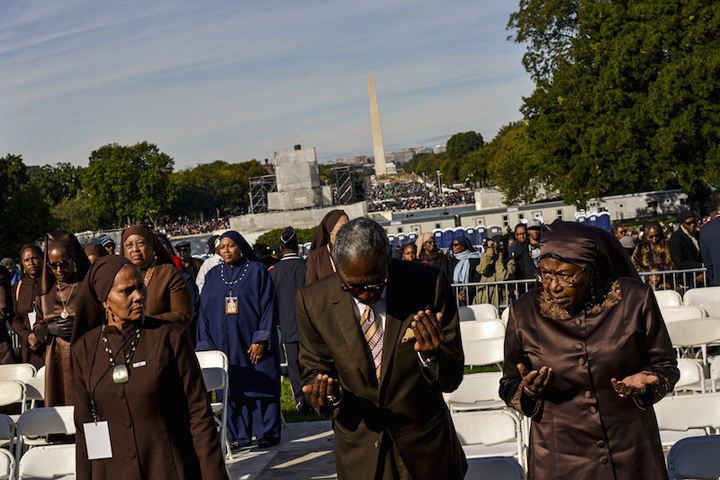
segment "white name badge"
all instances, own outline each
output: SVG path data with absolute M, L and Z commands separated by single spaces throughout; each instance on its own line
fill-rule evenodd
M 36 321 L 36 313 L 34 310 L 28 313 L 28 318 L 30 326 L 31 331 L 32 330 Z
M 112 449 L 110 439 L 109 429 L 107 421 L 85 423 L 84 425 L 85 436 L 88 458 L 90 460 L 112 458 Z

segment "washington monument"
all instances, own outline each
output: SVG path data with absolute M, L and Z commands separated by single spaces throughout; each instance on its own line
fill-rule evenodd
M 374 79 L 371 72 L 369 73 L 368 82 L 370 107 L 374 152 L 375 172 L 376 176 L 386 175 L 387 173 L 381 128 L 379 116 L 378 106 Z

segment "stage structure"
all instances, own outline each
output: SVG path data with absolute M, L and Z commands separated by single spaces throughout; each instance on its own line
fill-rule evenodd
M 340 205 L 346 205 L 366 200 L 366 186 L 364 173 L 362 167 L 354 166 L 343 166 L 334 168 L 336 189 L 335 196 L 335 204 Z
M 275 175 L 266 175 L 259 177 L 253 177 L 249 179 L 249 190 L 250 204 L 249 213 L 255 214 L 260 213 L 266 213 L 268 210 L 268 193 L 277 191 L 276 179 Z

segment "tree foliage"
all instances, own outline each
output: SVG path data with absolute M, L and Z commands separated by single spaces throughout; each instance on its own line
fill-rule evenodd
M 56 224 L 62 226 L 62 228 L 72 232 L 78 232 L 98 229 L 100 226 L 97 216 L 88 199 L 84 194 L 78 194 L 75 198 L 64 200 L 51 208 L 51 213 Z
M 719 184 L 720 175 L 720 59 L 716 53 L 720 47 L 718 32 L 720 18 L 716 2 L 700 0 L 656 2 L 647 0 L 555 2 L 522 1 L 520 11 L 512 17 L 510 25 L 519 28 L 516 40 L 530 40 L 529 50 L 538 60 L 525 65 L 536 80 L 536 91 L 524 101 L 523 112 L 530 121 L 527 130 L 531 150 L 538 155 L 541 178 L 559 191 L 566 201 L 582 204 L 591 198 L 602 195 L 681 187 L 696 199 L 709 184 Z M 574 36 L 564 34 L 569 31 L 577 32 Z M 543 28 L 550 37 L 544 38 Z
M 49 207 L 53 207 L 66 200 L 70 200 L 75 198 L 81 190 L 80 174 L 82 169 L 69 163 L 57 163 L 55 166 L 49 165 L 33 168 L 28 168 L 28 173 L 30 180 L 40 191 Z
M 38 240 L 53 227 L 49 210 L 39 190 L 31 183 L 21 156 L 9 154 L 0 159 L 0 176 L 3 180 L 3 187 L 0 191 L 0 251 L 4 255 L 17 256 L 22 245 Z
M 269 246 L 280 244 L 280 236 L 287 227 L 282 228 L 278 228 L 265 233 L 257 238 L 256 243 L 263 243 Z M 305 244 L 303 243 L 311 242 L 317 228 L 318 227 L 310 227 L 312 228 L 299 229 L 295 228 L 299 246 Z
M 484 143 L 482 135 L 473 131 L 458 133 L 454 135 L 447 141 L 446 148 L 446 160 L 457 164 L 459 162 L 468 154 L 482 148 Z

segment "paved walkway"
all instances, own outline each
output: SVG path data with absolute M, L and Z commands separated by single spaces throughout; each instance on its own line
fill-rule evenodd
M 290 423 L 282 429 L 282 439 L 279 445 L 261 451 L 255 446 L 234 451 L 232 460 L 227 461 L 232 480 L 256 480 L 281 479 L 306 480 L 337 479 L 333 451 L 334 440 L 332 428 L 330 421 Z

